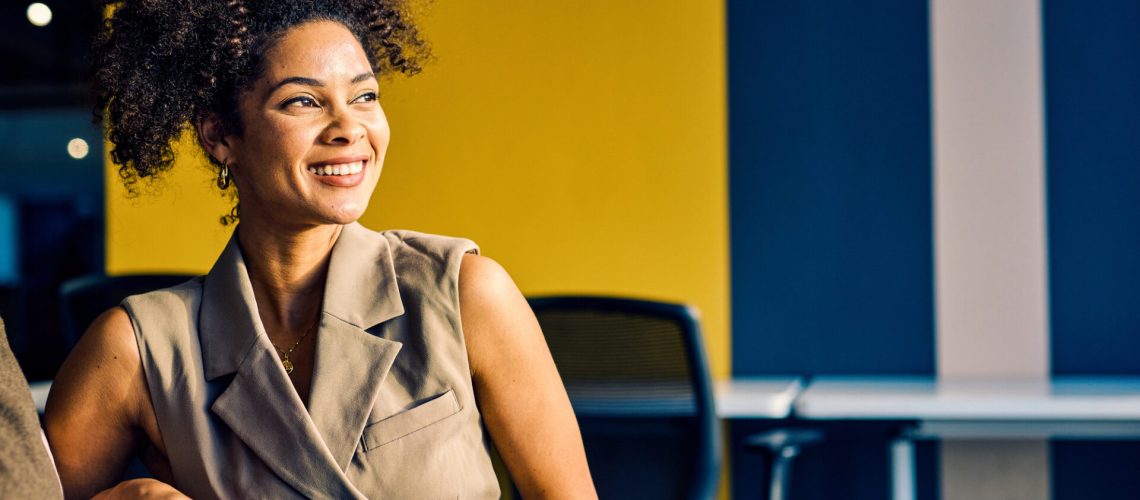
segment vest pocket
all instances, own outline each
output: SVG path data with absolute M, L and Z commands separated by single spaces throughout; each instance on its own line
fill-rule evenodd
M 449 390 L 417 406 L 391 416 L 365 427 L 362 439 L 365 452 L 367 452 L 420 430 L 459 412 L 461 408 L 453 390 Z

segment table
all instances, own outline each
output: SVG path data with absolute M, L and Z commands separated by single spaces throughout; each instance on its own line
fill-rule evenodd
M 791 417 L 793 404 L 804 388 L 803 378 L 796 376 L 757 376 L 755 377 L 740 377 L 719 381 L 714 385 L 714 398 L 717 416 L 723 419 L 785 419 Z M 788 485 L 788 472 L 791 460 L 798 454 L 799 445 L 794 442 L 795 438 L 787 439 L 788 430 L 776 430 L 771 435 L 771 444 L 778 447 L 769 477 L 769 498 L 784 499 Z
M 780 419 L 789 417 L 792 411 L 793 403 L 804 387 L 803 378 L 792 376 L 773 376 L 769 377 L 744 377 L 719 381 L 714 386 L 714 397 L 718 418 L 753 418 Z M 51 381 L 42 381 L 29 384 L 37 409 L 42 415 L 51 385 Z
M 716 382 L 714 388 L 714 397 L 717 416 L 721 418 L 749 418 L 780 419 L 787 418 L 791 415 L 794 402 L 804 388 L 803 378 L 794 376 L 759 376 L 757 377 L 739 377 Z
M 915 422 L 890 443 L 892 497 L 896 500 L 914 499 L 914 439 L 1140 439 L 1140 377 L 1054 377 L 1050 380 L 998 379 L 937 380 L 932 377 L 821 377 L 815 378 L 796 400 L 793 409 L 799 418 L 817 420 L 895 420 Z

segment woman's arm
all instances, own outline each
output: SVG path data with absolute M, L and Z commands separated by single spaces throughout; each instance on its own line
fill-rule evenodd
M 130 319 L 124 309 L 116 307 L 97 318 L 68 357 L 53 383 L 45 411 L 44 424 L 66 498 L 88 498 L 117 484 L 129 461 L 141 444 L 148 442 L 140 426 L 143 404 L 149 408 L 149 399 L 139 353 Z M 103 497 L 122 498 L 161 491 L 164 484 L 151 480 L 124 483 Z
M 577 422 L 565 390 L 536 319 L 527 302 L 505 270 L 490 258 L 468 254 L 463 257 L 459 280 L 461 315 L 476 395 L 481 413 L 490 435 L 524 498 L 596 498 Z

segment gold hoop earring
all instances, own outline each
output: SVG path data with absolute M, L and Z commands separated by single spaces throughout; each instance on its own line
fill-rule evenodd
M 224 190 L 228 189 L 232 181 L 232 177 L 228 167 L 228 161 L 224 162 L 222 167 L 219 171 L 216 183 L 219 189 Z

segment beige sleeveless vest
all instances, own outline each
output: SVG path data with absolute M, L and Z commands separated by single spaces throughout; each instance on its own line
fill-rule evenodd
M 331 255 L 319 327 L 310 399 L 306 405 L 293 389 L 259 319 L 249 277 L 235 234 L 209 273 L 179 286 L 128 298 L 122 303 L 131 316 L 159 428 L 174 473 L 175 487 L 194 498 L 497 498 L 500 494 L 473 390 L 460 320 L 457 281 L 462 254 L 479 250 L 471 241 L 403 231 L 376 233 L 354 223 L 344 226 Z

